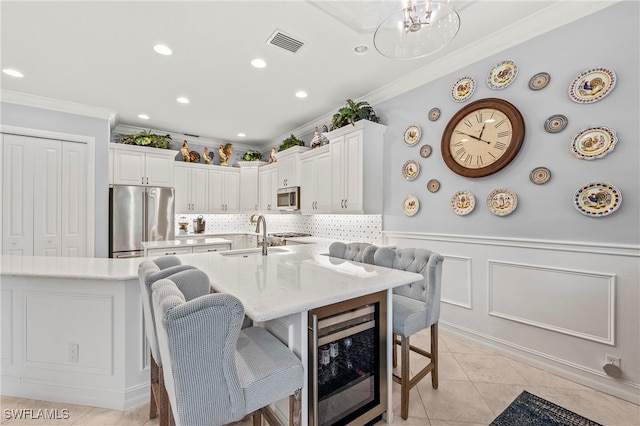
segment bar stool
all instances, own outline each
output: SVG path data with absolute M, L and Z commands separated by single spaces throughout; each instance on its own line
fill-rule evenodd
M 329 256 L 348 260 L 370 264 L 374 264 L 374 255 L 378 247 L 368 243 L 354 242 L 350 243 L 334 242 L 329 247 Z
M 188 301 L 170 277 L 159 281 L 152 286 L 159 346 L 164 364 L 165 381 L 176 425 L 222 425 L 241 420 L 248 414 L 253 414 L 253 425 L 261 425 L 262 415 L 272 424 L 280 423 L 269 408 L 270 404 L 289 396 L 289 425 L 299 425 L 301 413 L 300 397 L 304 379 L 304 370 L 301 362 L 296 355 L 265 329 L 257 327 L 241 328 L 244 316 L 244 308 L 239 299 L 229 294 L 213 293 Z

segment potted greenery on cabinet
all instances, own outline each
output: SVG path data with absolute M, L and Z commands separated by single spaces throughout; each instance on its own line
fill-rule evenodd
M 152 134 L 148 129 L 137 133 L 125 135 L 121 134 L 116 136 L 116 142 L 124 144 L 129 144 L 141 146 L 146 146 L 164 149 L 171 149 L 171 142 L 172 138 L 169 134 L 165 135 Z
M 333 115 L 330 130 L 335 130 L 349 124 L 353 125 L 360 120 L 368 120 L 377 123 L 379 122 L 379 118 L 372 107 L 366 101 L 356 102 L 347 98 L 345 106 L 342 107 Z

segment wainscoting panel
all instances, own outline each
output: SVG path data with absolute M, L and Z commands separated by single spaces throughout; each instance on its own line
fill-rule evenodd
M 1 326 L 0 335 L 0 358 L 2 362 L 10 364 L 13 363 L 13 326 L 13 290 L 0 290 L 0 322 Z
M 108 375 L 112 374 L 113 358 L 113 322 L 114 301 L 112 297 L 105 295 L 52 293 L 48 292 L 24 292 L 25 325 L 25 365 L 31 367 L 54 368 L 58 370 L 80 371 Z M 77 362 L 71 359 L 69 345 L 77 345 Z M 86 321 L 91 317 L 91 322 Z
M 471 282 L 471 259 L 467 257 L 444 255 L 444 263 L 447 267 L 443 269 L 443 283 L 447 283 L 441 287 L 441 301 L 450 304 L 469 309 L 472 309 Z
M 495 316 L 610 345 L 614 345 L 614 305 L 615 295 L 614 291 L 615 275 L 609 275 L 513 263 L 488 261 L 489 315 Z

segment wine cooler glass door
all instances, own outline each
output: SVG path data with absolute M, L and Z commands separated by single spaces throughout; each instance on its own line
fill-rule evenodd
M 310 380 L 312 387 L 310 391 L 310 425 L 317 426 L 346 424 L 355 420 L 359 421 L 382 413 L 386 407 L 386 386 L 382 386 L 384 379 L 384 351 L 381 343 L 386 339 L 380 337 L 381 327 L 380 303 L 373 302 L 327 316 L 312 312 L 310 320 L 310 353 L 312 357 Z

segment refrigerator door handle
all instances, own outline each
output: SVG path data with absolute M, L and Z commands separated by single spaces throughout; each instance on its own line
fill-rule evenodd
M 148 213 L 148 196 L 150 195 L 146 190 L 142 192 L 142 241 L 148 241 L 148 229 L 147 231 L 148 223 L 147 215 Z

